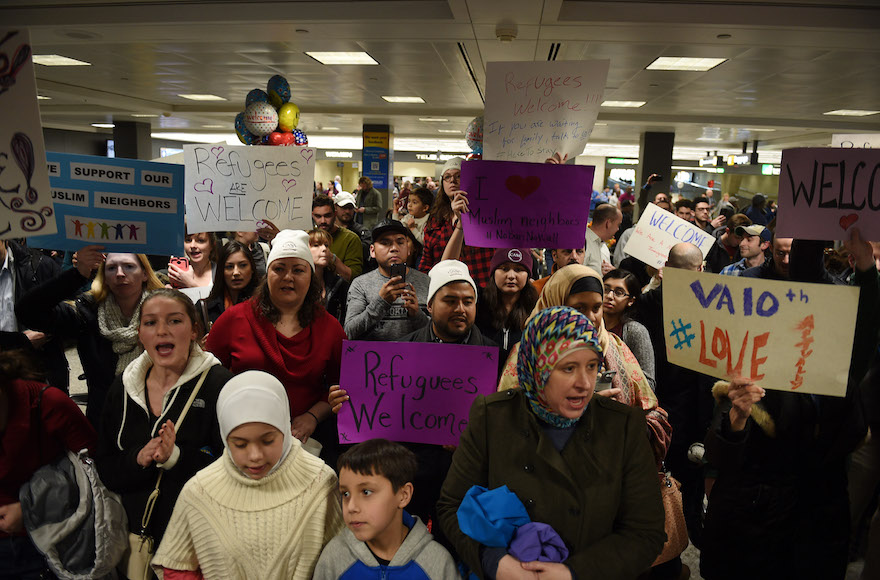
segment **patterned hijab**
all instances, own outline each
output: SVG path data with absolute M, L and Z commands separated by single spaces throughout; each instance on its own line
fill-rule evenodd
M 549 407 L 543 391 L 553 369 L 560 360 L 574 352 L 585 349 L 594 350 L 602 358 L 602 350 L 599 344 L 597 330 L 585 316 L 572 308 L 563 306 L 552 306 L 533 315 L 525 328 L 520 345 L 517 363 L 517 372 L 520 384 L 528 400 L 532 412 L 541 420 L 553 426 L 562 428 L 569 427 L 577 423 L 578 419 L 571 419 L 558 415 Z

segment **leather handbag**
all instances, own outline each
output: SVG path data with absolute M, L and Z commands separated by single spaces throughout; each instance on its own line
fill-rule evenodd
M 667 538 L 662 551 L 651 566 L 655 566 L 666 562 L 678 556 L 687 548 L 689 541 L 687 528 L 684 516 L 680 482 L 673 478 L 669 472 L 659 472 L 662 500 L 665 513 L 665 530 Z
M 129 549 L 124 567 L 129 580 L 150 580 L 155 577 L 151 566 L 151 562 L 156 549 L 154 540 L 147 531 L 154 507 L 160 493 L 160 486 L 164 470 L 160 468 L 155 487 L 148 498 L 142 518 L 141 532 L 139 534 L 129 533 Z M 175 430 L 179 433 L 180 428 L 210 369 L 210 367 L 202 373 L 182 411 L 175 425 Z

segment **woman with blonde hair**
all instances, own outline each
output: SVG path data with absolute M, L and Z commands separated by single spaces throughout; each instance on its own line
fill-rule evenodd
M 77 252 L 75 268 L 64 271 L 53 279 L 33 289 L 21 297 L 16 305 L 17 318 L 23 326 L 76 341 L 88 388 L 89 398 L 86 415 L 98 430 L 104 401 L 110 386 L 116 376 L 122 373 L 126 366 L 143 352 L 137 336 L 137 315 L 141 303 L 148 292 L 162 287 L 145 254 L 103 253 L 103 246 L 92 245 L 83 248 Z M 96 272 L 90 291 L 77 295 L 78 291 L 90 278 Z M 76 296 L 74 302 L 67 302 L 72 296 Z

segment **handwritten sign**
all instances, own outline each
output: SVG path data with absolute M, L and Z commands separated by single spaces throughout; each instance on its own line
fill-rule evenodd
M 849 229 L 856 226 L 865 236 L 880 231 L 880 150 L 859 148 L 798 148 L 783 150 L 778 193 L 779 208 L 776 233 L 780 236 L 814 240 L 833 240 L 850 239 Z
M 704 259 L 716 241 L 714 237 L 697 226 L 662 209 L 650 202 L 640 218 L 632 234 L 623 250 L 626 254 L 632 256 L 645 263 L 656 268 L 663 267 L 668 257 L 670 249 L 676 244 L 682 242 L 692 243 L 700 248 Z
M 27 30 L 0 29 L 0 129 L 0 239 L 32 236 L 40 234 L 52 234 L 57 231 L 52 200 L 49 193 L 50 185 L 45 163 L 46 158 L 37 95 L 29 34 Z
M 462 164 L 460 189 L 468 192 L 469 213 L 464 214 L 463 224 L 465 241 L 469 246 L 490 248 L 521 247 L 576 248 L 584 245 L 591 196 L 594 166 L 564 165 L 502 161 L 468 161 Z
M 663 320 L 668 360 L 673 363 L 717 378 L 746 377 L 765 388 L 788 391 L 838 396 L 845 396 L 858 304 L 859 288 L 817 284 L 805 284 L 726 276 L 666 268 L 663 281 Z
M 487 64 L 486 101 L 483 144 L 483 159 L 542 162 L 556 152 L 571 157 L 582 154 L 592 131 L 603 97 L 610 60 L 594 60 L 590 61 L 524 62 L 491 62 Z
M 854 148 L 871 148 L 880 149 L 880 133 L 865 133 L 861 134 L 833 134 L 831 147 Z
M 183 189 L 183 166 L 130 159 L 110 158 L 49 152 L 47 158 L 57 231 L 55 235 L 28 237 L 31 247 L 76 251 L 86 245 L 97 244 L 105 246 L 107 252 L 146 253 L 163 255 L 181 254 L 184 241 L 184 209 L 181 202 Z
M 225 145 L 184 145 L 184 154 L 186 173 L 185 194 L 188 231 L 254 231 L 259 221 L 268 219 L 281 229 L 311 229 L 311 201 L 313 194 L 316 149 L 307 147 L 281 146 L 250 146 L 234 147 Z
M 496 392 L 499 353 L 498 348 L 448 344 L 344 341 L 340 385 L 349 393 L 350 401 L 344 405 L 338 416 L 339 443 L 355 443 L 378 437 L 403 442 L 456 445 L 467 425 L 470 407 L 477 395 L 487 395 Z

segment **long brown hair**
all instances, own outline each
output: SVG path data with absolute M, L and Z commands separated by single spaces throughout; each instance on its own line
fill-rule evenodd
M 323 309 L 322 300 L 322 287 L 320 281 L 312 269 L 309 288 L 302 304 L 297 314 L 297 318 L 302 328 L 307 327 L 314 319 L 319 309 Z M 282 313 L 272 302 L 268 286 L 268 271 L 251 299 L 255 315 L 264 317 L 273 324 L 277 323 Z
M 488 320 L 494 329 L 501 330 L 505 328 L 521 330 L 525 328 L 525 324 L 536 304 L 538 299 L 538 292 L 531 283 L 531 276 L 530 274 L 523 289 L 519 291 L 519 295 L 510 312 L 506 314 L 501 298 L 501 292 L 495 283 L 494 270 L 480 297 L 482 304 L 477 307 L 486 309 L 490 315 L 483 320 Z
M 454 218 L 454 213 L 451 206 L 451 199 L 445 192 L 445 183 L 441 177 L 439 189 L 430 207 L 428 223 L 434 227 L 439 227 L 445 221 L 450 221 Z

